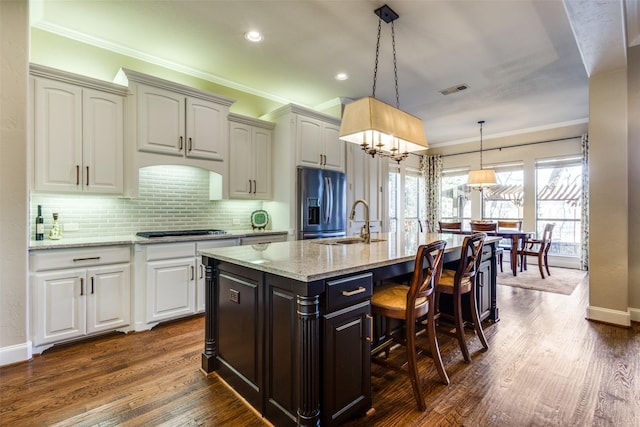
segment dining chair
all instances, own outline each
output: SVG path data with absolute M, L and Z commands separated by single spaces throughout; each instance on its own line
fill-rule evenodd
M 470 228 L 472 232 L 483 232 L 489 235 L 495 235 L 497 230 L 497 222 L 475 221 L 470 221 Z
M 548 262 L 548 254 L 552 241 L 552 234 L 555 223 L 546 223 L 541 239 L 526 239 L 522 248 L 517 251 L 520 256 L 520 267 L 522 271 L 527 269 L 527 256 L 533 256 L 537 257 L 538 266 L 542 279 L 545 279 L 543 265 L 546 270 L 548 275 L 550 276 L 550 272 Z
M 446 241 L 441 240 L 419 246 L 416 257 L 414 271 L 409 285 L 393 283 L 386 283 L 375 288 L 371 300 L 372 313 L 385 319 L 386 326 L 385 341 L 372 351 L 372 362 L 409 376 L 418 408 L 421 412 L 426 410 L 426 406 L 417 365 L 417 354 L 419 350 L 424 354 L 429 354 L 433 360 L 441 380 L 445 385 L 449 385 L 449 379 L 445 371 L 436 337 L 434 313 L 435 313 L 434 290 L 435 285 L 440 279 L 443 263 L 443 257 Z M 407 358 L 407 369 L 389 360 L 390 348 L 396 344 L 400 344 L 405 346 Z M 420 349 L 416 344 L 416 324 L 426 317 L 425 328 L 430 349 Z M 391 319 L 398 319 L 404 321 L 405 332 L 403 337 L 400 331 L 392 332 L 391 327 Z
M 440 233 L 447 232 L 461 232 L 462 230 L 462 222 L 447 222 L 439 221 L 439 231 Z
M 477 308 L 476 297 L 476 277 L 482 258 L 482 249 L 487 235 L 483 232 L 465 236 L 462 246 L 460 260 L 456 270 L 443 269 L 440 279 L 436 286 L 435 307 L 439 307 L 441 294 L 451 295 L 453 307 L 453 317 L 442 312 L 437 312 L 437 318 L 448 318 L 455 323 L 455 331 L 454 335 L 458 340 L 465 361 L 470 363 L 471 359 L 465 338 L 464 327 L 465 323 L 462 316 L 463 308 L 463 302 L 462 295 L 469 294 L 469 310 L 472 318 L 474 329 L 484 348 L 489 349 L 482 327 Z
M 498 231 L 509 230 L 514 230 L 521 231 L 522 225 L 522 220 L 499 220 L 498 219 L 497 224 Z

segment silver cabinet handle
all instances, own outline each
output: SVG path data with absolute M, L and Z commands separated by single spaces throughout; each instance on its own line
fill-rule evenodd
M 80 278 L 80 284 L 81 290 L 80 295 L 83 296 L 84 294 L 84 279 L 82 278 Z
M 181 135 L 179 138 L 179 151 L 182 151 L 183 147 L 183 138 Z
M 73 258 L 73 262 L 83 261 L 96 260 L 100 260 L 100 256 L 95 256 L 97 257 L 91 257 L 77 258 Z
M 256 185 L 256 180 L 253 180 L 253 194 L 256 194 L 257 184 Z
M 89 175 L 90 171 L 89 170 L 89 166 L 86 166 L 86 185 L 89 186 Z
M 373 342 L 373 316 L 368 314 L 367 313 L 366 317 L 369 322 L 369 330 L 366 339 L 367 342 Z
M 190 136 L 188 139 L 188 151 L 191 152 L 192 150 L 192 139 Z
M 201 280 L 204 276 L 204 267 L 201 263 L 200 265 L 200 278 Z
M 92 275 L 91 280 L 91 294 L 94 294 L 95 293 L 94 284 L 94 278 Z
M 79 172 L 80 166 L 78 165 L 76 165 L 76 185 L 80 185 L 80 181 L 79 183 L 80 177 L 80 170 Z
M 190 266 L 191 272 L 191 279 L 189 280 L 194 280 L 195 276 L 195 270 L 194 266 Z
M 362 293 L 366 291 L 366 288 L 362 287 L 358 287 L 357 289 L 351 291 L 347 291 L 343 290 L 342 293 L 343 296 L 347 296 L 347 297 L 355 295 Z

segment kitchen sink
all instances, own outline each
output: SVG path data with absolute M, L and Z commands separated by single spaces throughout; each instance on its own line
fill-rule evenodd
M 351 238 L 344 238 L 335 240 L 319 241 L 316 243 L 327 245 L 344 245 L 353 244 L 364 243 L 364 239 L 359 237 L 353 237 Z M 385 241 L 385 239 L 370 238 L 370 242 L 373 243 Z

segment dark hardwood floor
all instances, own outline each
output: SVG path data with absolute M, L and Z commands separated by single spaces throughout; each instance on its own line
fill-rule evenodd
M 408 379 L 373 365 L 372 370 L 374 414 L 351 421 L 349 426 L 636 426 L 640 425 L 640 323 L 626 329 L 587 321 L 583 318 L 588 304 L 586 283 L 582 283 L 571 296 L 499 286 L 498 294 L 501 322 L 484 325 L 490 349 L 483 353 L 476 337 L 471 338 L 472 364 L 465 364 L 456 342 L 446 335 L 438 335 L 445 365 L 451 380 L 450 386 L 441 385 L 430 358 L 419 357 L 427 404 L 427 412 L 417 411 Z M 214 375 L 205 377 L 199 369 L 203 338 L 203 317 L 165 324 L 145 332 L 112 335 L 51 349 L 31 361 L 0 368 L 0 425 L 5 426 L 161 426 L 260 426 L 266 424 Z

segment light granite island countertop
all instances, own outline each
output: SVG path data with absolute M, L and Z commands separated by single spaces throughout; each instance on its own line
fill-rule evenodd
M 438 240 L 446 240 L 445 261 L 453 269 L 459 258 L 464 235 L 444 233 L 397 234 L 382 233 L 372 235 L 372 243 L 341 243 L 345 238 L 292 241 L 203 250 L 199 252 L 206 267 L 206 285 L 205 336 L 201 367 L 205 373 L 216 372 L 258 411 L 276 426 L 338 425 L 371 409 L 370 351 L 384 332 L 383 325 L 371 315 L 370 300 L 374 287 L 385 279 L 411 274 L 418 245 Z M 487 236 L 478 277 L 477 297 L 481 318 L 498 321 L 498 314 L 495 298 L 496 248 L 499 237 Z

